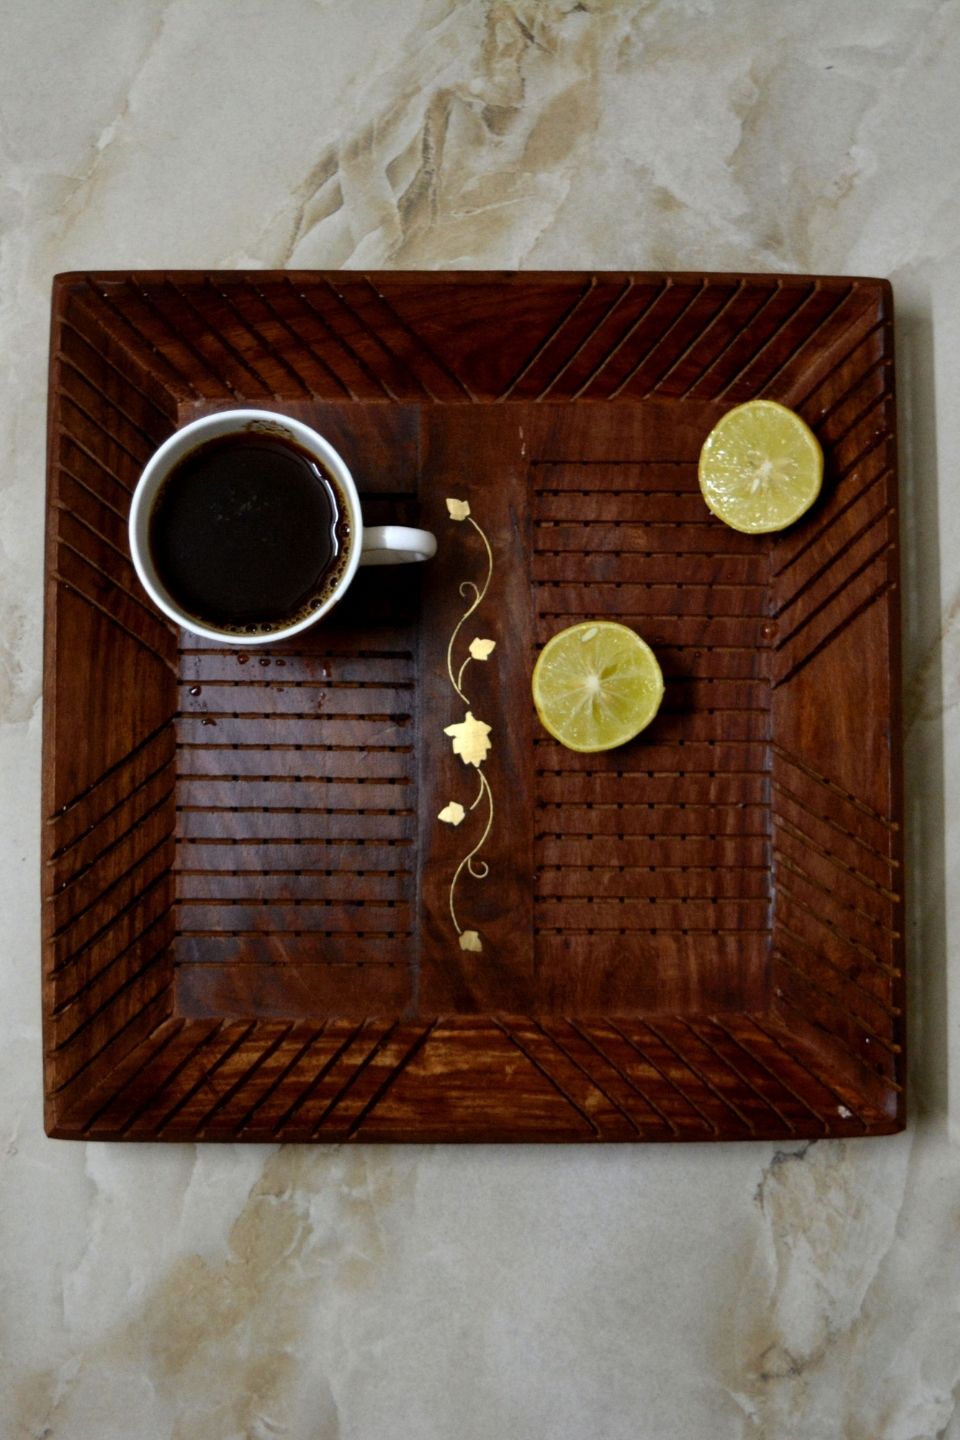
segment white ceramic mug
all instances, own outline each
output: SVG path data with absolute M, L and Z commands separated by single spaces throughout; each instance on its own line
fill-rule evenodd
M 436 538 L 425 530 L 395 525 L 364 527 L 357 487 L 344 460 L 328 441 L 301 421 L 272 412 L 253 409 L 237 409 L 210 415 L 190 423 L 174 433 L 159 448 L 144 469 L 134 492 L 129 519 L 129 542 L 134 566 L 142 585 L 155 604 L 181 627 L 206 638 L 226 640 L 230 645 L 259 645 L 291 637 L 322 619 L 346 593 L 360 565 L 391 565 L 427 560 L 436 553 Z M 154 504 L 167 477 L 186 456 L 206 442 L 227 434 L 251 431 L 282 436 L 312 456 L 331 473 L 348 505 L 351 541 L 347 563 L 336 586 L 317 609 L 287 625 L 267 626 L 257 633 L 247 634 L 217 629 L 189 614 L 166 589 L 155 568 L 149 545 L 150 520 Z

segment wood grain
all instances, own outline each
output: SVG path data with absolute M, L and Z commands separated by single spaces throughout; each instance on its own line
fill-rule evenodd
M 47 1133 L 65 1138 L 338 1141 L 671 1141 L 880 1134 L 903 1128 L 905 1083 L 897 505 L 891 295 L 884 281 L 787 276 L 111 272 L 59 276 L 54 285 L 50 365 L 44 747 L 44 1046 Z M 126 549 L 126 510 L 143 463 L 177 425 L 243 403 L 292 414 L 329 436 L 356 476 L 368 522 L 428 524 L 441 541 L 437 562 L 417 570 L 367 572 L 324 624 L 282 645 L 242 653 L 174 630 L 139 590 Z M 567 753 L 538 728 L 528 696 L 535 651 L 559 628 L 596 615 L 632 623 L 658 651 L 668 685 L 661 715 L 631 746 L 595 757 Z M 741 537 L 710 517 L 700 499 L 695 466 L 703 438 L 728 406 L 761 394 L 795 407 L 819 435 L 826 457 L 824 494 L 807 517 L 780 537 Z M 492 727 L 481 766 L 462 762 L 444 731 L 470 711 Z M 496 644 L 481 660 L 467 648 L 479 636 Z

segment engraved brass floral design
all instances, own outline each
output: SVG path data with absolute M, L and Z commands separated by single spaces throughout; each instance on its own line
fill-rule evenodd
M 485 598 L 493 572 L 493 556 L 487 536 L 471 514 L 469 501 L 449 497 L 446 502 L 450 520 L 460 523 L 468 522 L 480 537 L 486 554 L 487 570 L 482 586 L 469 579 L 460 583 L 459 594 L 469 604 L 451 634 L 447 652 L 447 668 L 452 687 L 467 709 L 462 719 L 445 727 L 444 734 L 451 738 L 453 752 L 465 765 L 475 768 L 478 779 L 478 790 L 475 798 L 466 810 L 460 801 L 450 800 L 440 812 L 437 819 L 456 828 L 485 800 L 487 809 L 486 822 L 480 838 L 459 863 L 451 881 L 449 896 L 450 914 L 462 951 L 481 952 L 483 947 L 479 932 L 461 927 L 456 908 L 456 889 L 464 870 L 475 880 L 484 880 L 490 872 L 487 862 L 478 857 L 491 833 L 494 815 L 493 797 L 483 766 L 492 745 L 490 738 L 492 727 L 474 715 L 464 685 L 465 674 L 471 662 L 486 663 L 495 650 L 496 640 L 476 635 L 468 645 L 468 653 L 454 674 L 456 642 L 463 626 Z

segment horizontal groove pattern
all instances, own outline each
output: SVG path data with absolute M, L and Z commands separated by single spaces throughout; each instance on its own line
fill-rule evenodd
M 773 632 L 768 613 L 769 547 L 722 527 L 709 516 L 700 497 L 695 465 L 626 454 L 616 463 L 582 465 L 576 456 L 534 466 L 531 499 L 536 640 L 539 645 L 564 626 L 599 614 L 632 625 L 653 645 L 664 668 L 667 688 L 660 715 L 632 745 L 606 754 L 581 756 L 565 750 L 539 731 L 533 747 L 536 776 L 536 923 L 541 961 L 550 967 L 556 937 L 593 937 L 598 947 L 615 935 L 627 952 L 644 953 L 650 940 L 712 946 L 725 936 L 764 936 L 769 930 L 769 686 L 766 670 Z
M 233 651 L 187 644 L 181 656 L 177 714 L 176 899 L 177 960 L 195 965 L 285 957 L 288 945 L 311 962 L 365 964 L 375 957 L 394 963 L 407 954 L 413 927 L 415 804 L 413 728 L 415 677 L 412 655 L 394 635 L 393 652 L 363 652 L 365 641 L 322 628 L 315 637 L 282 649 Z

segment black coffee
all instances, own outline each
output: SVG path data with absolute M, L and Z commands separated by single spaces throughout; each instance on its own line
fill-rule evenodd
M 183 458 L 165 480 L 151 514 L 149 541 L 152 558 L 162 584 L 177 603 L 193 617 L 217 629 L 246 632 L 277 630 L 311 613 L 329 597 L 343 572 L 349 549 L 349 513 L 337 483 L 314 457 L 280 434 L 246 431 L 214 438 Z

